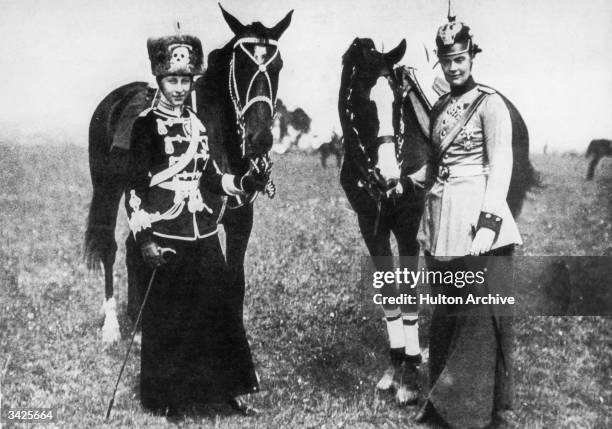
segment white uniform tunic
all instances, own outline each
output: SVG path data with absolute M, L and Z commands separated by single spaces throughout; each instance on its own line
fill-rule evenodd
M 422 218 L 418 239 L 422 248 L 434 256 L 463 256 L 469 253 L 481 212 L 491 213 L 502 220 L 500 231 L 491 249 L 522 243 L 518 229 L 506 201 L 512 170 L 512 126 L 509 112 L 502 98 L 496 93 L 488 94 L 472 116 L 449 146 L 439 163 L 435 182 L 426 196 L 424 214 Z M 481 91 L 492 92 L 477 86 L 461 95 L 453 96 L 437 118 L 432 118 L 433 124 L 432 143 L 438 151 L 445 138 L 452 130 Z

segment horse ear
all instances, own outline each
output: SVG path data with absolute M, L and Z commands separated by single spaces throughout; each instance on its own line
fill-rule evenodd
M 270 30 L 270 35 L 272 40 L 278 40 L 282 35 L 291 23 L 292 15 L 294 11 L 292 9 L 283 19 L 272 28 Z
M 360 49 L 361 45 L 361 40 L 357 37 L 356 37 L 351 44 L 348 49 L 343 55 L 342 58 L 343 64 L 350 62 L 354 63 L 355 61 L 354 55 Z
M 384 55 L 386 59 L 389 64 L 395 64 L 400 61 L 403 57 L 405 53 L 406 49 L 406 40 L 402 38 L 402 41 L 398 44 L 399 45 Z
M 222 7 L 220 3 L 218 4 L 222 12 L 223 17 L 230 28 L 235 35 L 239 35 L 243 33 L 245 29 L 245 26 L 239 22 L 236 18 L 229 13 Z

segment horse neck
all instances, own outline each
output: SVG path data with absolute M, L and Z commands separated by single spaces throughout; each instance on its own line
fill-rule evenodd
M 229 63 L 231 56 L 231 42 L 221 49 L 215 61 L 211 63 L 200 84 L 196 86 L 198 105 L 204 112 L 211 112 L 209 120 L 213 121 L 217 127 L 221 139 L 210 142 L 213 157 L 221 164 L 221 168 L 225 171 L 235 172 L 244 168 L 249 163 L 242 158 L 240 137 L 238 131 L 235 108 L 231 98 L 229 86 Z

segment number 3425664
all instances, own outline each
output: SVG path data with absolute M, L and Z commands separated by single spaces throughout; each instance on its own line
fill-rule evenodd
M 10 408 L 8 409 L 4 409 L 2 413 L 3 420 L 6 422 L 14 422 L 18 421 L 25 422 L 50 422 L 55 421 L 56 415 L 55 411 L 50 408 Z

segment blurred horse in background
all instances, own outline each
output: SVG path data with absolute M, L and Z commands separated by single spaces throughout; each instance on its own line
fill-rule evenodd
M 602 158 L 606 156 L 612 156 L 612 141 L 603 139 L 597 139 L 591 141 L 586 152 L 586 156 L 589 161 L 588 169 L 587 171 L 586 180 L 593 180 L 595 170 L 597 165 Z
M 333 155 L 336 159 L 336 166 L 340 168 L 343 154 L 343 138 L 334 131 L 332 134 L 330 141 L 324 143 L 319 146 L 318 150 L 320 154 L 322 167 L 325 168 L 327 167 L 327 159 Z

